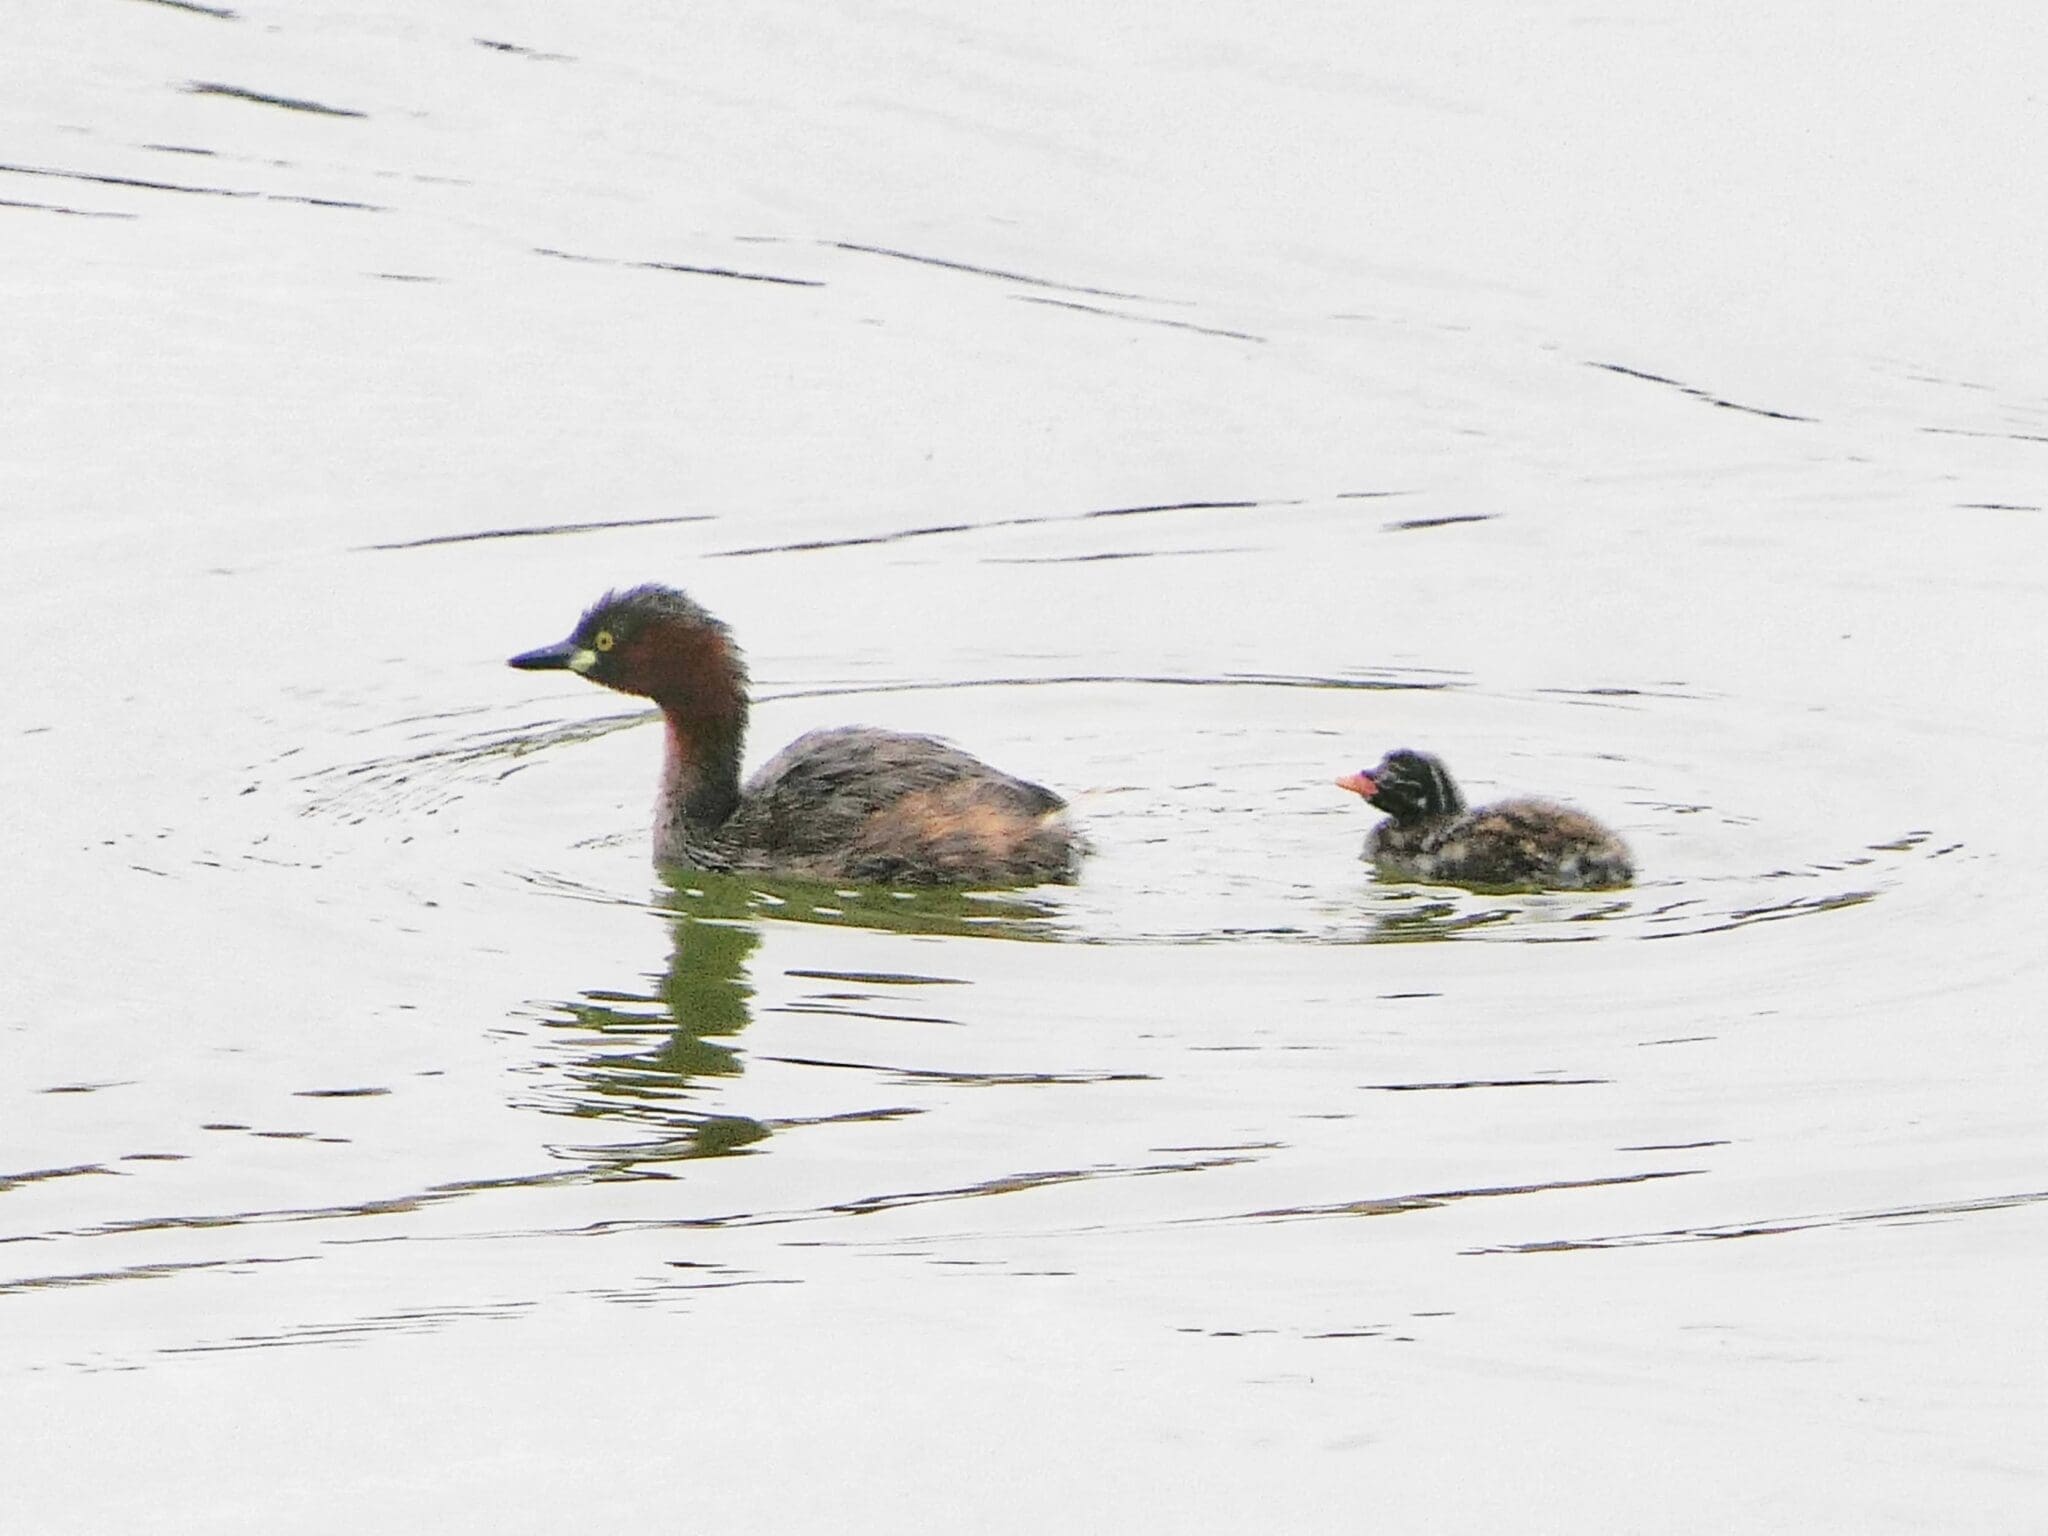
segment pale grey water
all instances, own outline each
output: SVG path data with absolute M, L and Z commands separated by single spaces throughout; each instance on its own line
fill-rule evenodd
M 2041 952 L 2032 911 L 2048 352 L 2023 280 L 2047 227 L 2030 12 L 1986 7 L 1968 33 L 1923 14 L 1637 11 L 1620 20 L 1412 7 L 1263 19 L 1197 7 L 1125 27 L 1072 13 L 746 6 L 714 18 L 653 9 L 188 7 L 22 7 L 0 97 L 10 342 L 0 607 L 17 662 L 1 723 L 9 983 L 0 1016 L 0 1326 L 11 1530 L 556 1529 L 570 1522 L 976 1527 L 1596 1529 L 2034 1529 L 2043 1503 Z M 758 680 L 753 759 L 808 727 L 857 720 L 937 731 L 1072 795 L 1098 850 L 1076 888 L 953 902 L 655 879 L 644 843 L 657 734 L 618 697 L 505 670 L 606 585 L 677 580 L 736 627 Z M 1442 751 L 1473 793 L 1557 793 L 1620 826 L 1644 869 L 1630 892 L 1510 898 L 1374 884 L 1355 856 L 1369 821 L 1328 779 L 1403 743 Z

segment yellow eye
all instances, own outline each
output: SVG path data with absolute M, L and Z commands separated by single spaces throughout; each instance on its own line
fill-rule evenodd
M 595 649 L 600 652 L 609 652 L 614 648 L 615 638 L 610 630 L 601 630 L 594 638 L 593 644 Z

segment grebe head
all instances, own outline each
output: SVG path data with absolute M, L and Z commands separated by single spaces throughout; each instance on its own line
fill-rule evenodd
M 1336 779 L 1337 786 L 1358 794 L 1398 823 L 1459 815 L 1466 809 L 1464 798 L 1439 758 L 1404 748 L 1389 753 L 1376 767 Z
M 652 583 L 606 594 L 584 613 L 568 639 L 509 658 L 509 666 L 524 670 L 569 670 L 599 684 L 693 714 L 744 715 L 746 676 L 742 659 L 725 626 L 679 589 Z

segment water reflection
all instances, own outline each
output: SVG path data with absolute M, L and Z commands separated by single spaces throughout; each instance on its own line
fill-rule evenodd
M 1777 871 L 1765 876 L 1696 878 L 1668 881 L 1620 895 L 1548 892 L 1528 893 L 1404 886 L 1396 882 L 1374 882 L 1361 921 L 1340 919 L 1340 931 L 1334 935 L 1312 932 L 1302 935 L 1314 943 L 1331 936 L 1348 943 L 1405 944 L 1471 939 L 1526 943 L 1570 943 L 1604 938 L 1661 939 L 1723 933 L 1758 924 L 1853 909 L 1878 899 L 1884 889 L 1871 886 L 1795 894 L 1776 900 L 1758 900 L 1762 880 L 1823 878 L 1840 867 L 1819 864 L 1805 871 Z
M 1479 936 L 1526 942 L 1575 942 L 1598 937 L 1593 926 L 1629 916 L 1637 909 L 1631 897 L 1577 893 L 1493 893 L 1375 881 L 1363 927 L 1344 934 L 1345 941 L 1378 944 L 1430 943 Z
M 1513 908 L 1489 908 L 1476 911 L 1460 911 L 1454 902 L 1443 900 L 1422 900 L 1414 905 L 1374 915 L 1366 942 L 1381 943 L 1406 943 L 1429 942 L 1450 938 L 1470 929 L 1508 921 L 1515 915 Z
M 692 1109 L 685 1103 L 698 1079 L 736 1077 L 742 1069 L 739 1056 L 726 1042 L 749 1023 L 752 989 L 745 967 L 760 938 L 752 925 L 682 917 L 675 924 L 670 966 L 652 995 L 597 989 L 565 1007 L 566 1018 L 554 1022 L 597 1036 L 603 1046 L 568 1066 L 573 1115 L 654 1128 L 655 1136 L 591 1151 L 589 1155 L 615 1172 L 645 1175 L 644 1164 L 729 1154 L 765 1137 L 769 1128 L 753 1119 Z
M 711 874 L 693 870 L 669 873 L 667 903 L 682 922 L 749 922 L 764 918 L 921 935 L 1049 940 L 1060 936 L 1053 926 L 1056 907 L 1027 893 L 932 887 L 905 890 L 882 887 L 847 887 L 781 876 Z
M 647 1133 L 625 1142 L 572 1150 L 602 1177 L 660 1177 L 659 1164 L 739 1153 L 781 1128 L 817 1118 L 765 1120 L 701 1107 L 714 1083 L 741 1075 L 744 1058 L 733 1042 L 751 1021 L 754 991 L 748 965 L 761 942 L 761 919 L 850 926 L 910 934 L 1050 939 L 1051 908 L 1017 893 L 837 887 L 814 882 L 679 871 L 669 877 L 663 903 L 672 914 L 669 967 L 649 991 L 592 988 L 548 1023 L 575 1034 L 584 1045 L 563 1070 L 572 1116 L 642 1127 Z M 890 1118 L 905 1110 L 858 1111 L 852 1118 Z

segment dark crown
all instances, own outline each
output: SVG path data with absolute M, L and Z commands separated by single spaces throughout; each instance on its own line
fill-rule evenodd
M 1442 762 L 1433 756 L 1407 749 L 1392 751 L 1368 775 L 1376 786 L 1371 803 L 1400 823 L 1460 815 L 1466 808 L 1464 797 Z

